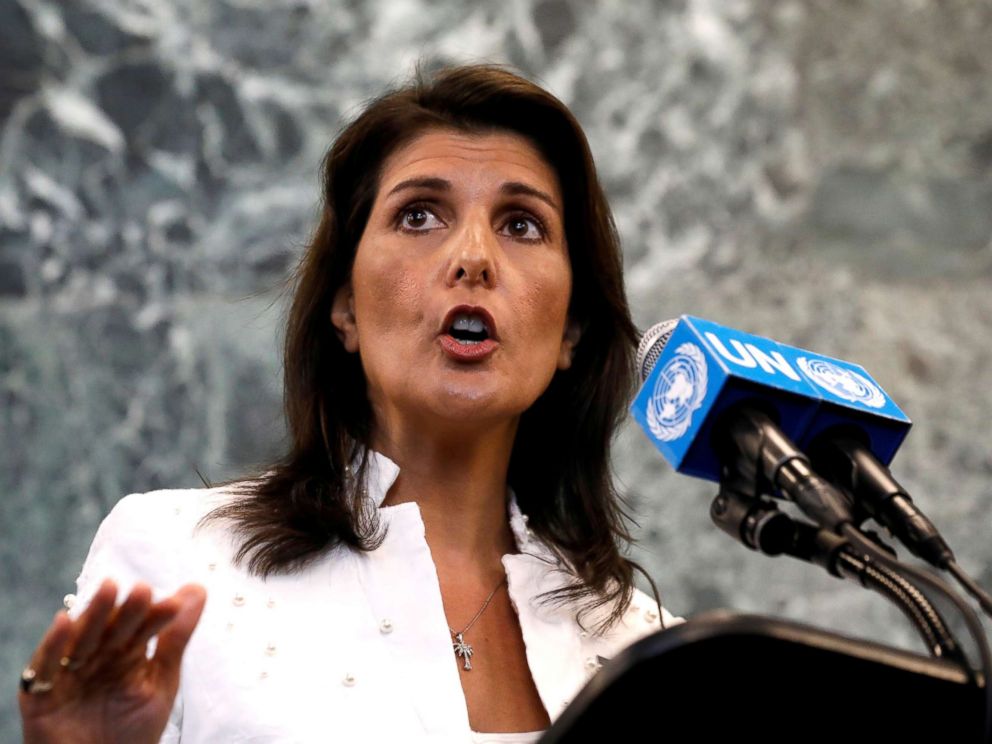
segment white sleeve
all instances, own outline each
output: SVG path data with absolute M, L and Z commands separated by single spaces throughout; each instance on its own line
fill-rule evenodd
M 181 492 L 161 491 L 127 496 L 118 503 L 100 525 L 78 578 L 76 596 L 69 609 L 70 617 L 77 618 L 89 603 L 104 579 L 111 578 L 118 584 L 118 604 L 126 597 L 135 583 L 141 581 L 151 586 L 154 599 L 161 599 L 174 593 L 181 584 L 179 580 L 183 545 L 176 540 L 176 520 L 167 516 L 178 514 L 179 504 L 174 495 Z M 182 714 L 182 683 L 161 741 L 162 744 L 179 744 Z M 149 656 L 153 650 L 154 638 L 149 647 Z

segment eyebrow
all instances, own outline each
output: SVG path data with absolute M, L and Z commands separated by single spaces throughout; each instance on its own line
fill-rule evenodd
M 401 191 L 418 188 L 444 192 L 452 191 L 452 185 L 450 181 L 439 177 L 418 177 L 401 181 L 388 192 L 390 196 Z M 559 206 L 549 194 L 522 182 L 511 181 L 503 184 L 499 191 L 506 195 L 525 195 L 534 197 L 544 202 L 557 211 L 561 211 Z
M 451 183 L 444 179 L 437 177 L 419 177 L 408 179 L 402 181 L 391 189 L 388 195 L 394 194 L 404 190 L 421 188 L 438 191 L 450 191 L 452 187 Z
M 540 190 L 521 182 L 506 182 L 500 189 L 501 193 L 508 195 L 528 195 L 541 200 L 557 211 L 561 211 L 557 204 L 550 195 Z

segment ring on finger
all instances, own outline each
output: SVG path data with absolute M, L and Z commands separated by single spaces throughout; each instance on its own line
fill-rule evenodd
M 20 687 L 23 692 L 30 695 L 49 692 L 53 687 L 53 682 L 38 679 L 36 670 L 30 667 L 26 667 L 22 672 L 20 678 Z
M 70 656 L 68 655 L 61 657 L 59 663 L 62 668 L 68 671 L 75 671 L 82 667 L 83 662 L 77 659 L 74 659 Z

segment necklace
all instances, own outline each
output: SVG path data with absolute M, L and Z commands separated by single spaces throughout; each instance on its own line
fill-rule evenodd
M 497 592 L 503 585 L 506 581 L 505 575 L 488 596 L 479 610 L 467 625 L 460 631 L 456 631 L 449 626 L 449 630 L 452 636 L 453 642 L 453 647 L 456 657 L 461 657 L 464 661 L 463 669 L 469 672 L 472 668 L 471 659 L 474 654 L 473 647 L 464 640 L 463 636 L 476 622 L 486 609 Z

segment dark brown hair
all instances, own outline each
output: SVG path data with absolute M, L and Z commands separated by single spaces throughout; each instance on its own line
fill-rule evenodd
M 565 230 L 573 277 L 570 315 L 583 330 L 570 370 L 557 372 L 549 387 L 521 418 L 507 476 L 532 530 L 569 564 L 578 581 L 555 595 L 558 600 L 585 599 L 584 609 L 609 608 L 604 625 L 618 618 L 630 602 L 635 565 L 619 551 L 630 539 L 620 497 L 612 484 L 610 445 L 634 385 L 633 356 L 637 338 L 626 301 L 618 236 L 582 128 L 564 104 L 537 85 L 496 65 L 450 67 L 429 75 L 419 71 L 413 82 L 375 99 L 338 135 L 322 165 L 323 204 L 320 220 L 298 267 L 284 350 L 284 402 L 290 440 L 288 453 L 262 473 L 235 486 L 242 496 L 206 517 L 231 519 L 241 540 L 237 561 L 248 560 L 249 571 L 263 576 L 298 569 L 337 544 L 372 550 L 382 539 L 374 511 L 363 508 L 361 490 L 372 433 L 372 415 L 359 356 L 345 351 L 329 319 L 335 291 L 346 282 L 377 191 L 381 167 L 389 155 L 425 130 L 445 128 L 472 133 L 503 129 L 529 138 L 557 172 L 563 193 Z

